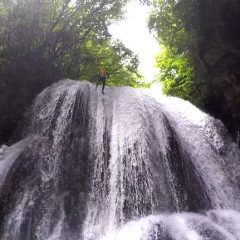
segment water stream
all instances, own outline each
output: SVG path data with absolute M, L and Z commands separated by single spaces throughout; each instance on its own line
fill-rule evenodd
M 65 80 L 54 84 L 38 95 L 30 111 L 29 122 L 23 132 L 23 140 L 11 146 L 1 146 L 0 154 L 0 239 L 23 240 L 173 240 L 221 240 L 240 239 L 240 190 L 239 186 L 240 168 L 240 153 L 221 122 L 205 114 L 189 103 L 181 99 L 162 96 L 158 99 L 151 97 L 147 91 L 126 87 L 107 88 L 104 96 L 91 83 Z

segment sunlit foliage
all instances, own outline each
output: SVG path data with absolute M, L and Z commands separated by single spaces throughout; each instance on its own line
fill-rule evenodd
M 162 81 L 163 87 L 163 92 L 168 95 L 177 96 L 187 100 L 193 100 L 198 101 L 198 92 L 195 85 L 193 81 L 194 77 L 194 72 L 190 62 L 188 58 L 184 55 L 179 55 L 175 53 L 169 48 L 163 46 L 163 49 L 158 55 L 156 59 L 157 63 L 157 67 L 161 70 L 158 76 L 158 80 Z
M 110 73 L 109 85 L 119 85 L 142 86 L 138 81 L 141 77 L 137 72 L 138 62 L 136 55 L 121 43 L 112 41 L 111 36 L 108 31 L 108 26 L 115 21 L 121 19 L 123 15 L 123 8 L 128 0 L 102 0 L 98 1 L 92 0 L 87 1 L 82 0 L 4 0 L 0 2 L 0 131 L 2 134 L 2 139 L 8 138 L 11 132 L 15 127 L 22 115 L 32 102 L 37 93 L 54 82 L 64 78 L 68 78 L 94 81 L 94 76 L 98 73 L 98 69 L 104 65 Z
M 194 65 L 193 61 L 194 57 L 194 50 L 196 47 L 197 18 L 196 3 L 194 0 L 153 0 L 152 3 L 153 8 L 149 20 L 149 28 L 155 33 L 159 43 L 163 46 L 164 50 L 159 53 L 157 57 L 157 65 L 159 68 L 160 73 L 156 79 L 159 80 L 163 83 L 163 89 L 166 94 L 180 97 L 193 102 L 197 103 L 199 99 L 199 91 L 197 91 L 199 82 L 198 76 L 194 70 Z

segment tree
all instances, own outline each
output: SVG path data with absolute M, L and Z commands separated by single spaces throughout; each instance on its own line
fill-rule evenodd
M 0 142 L 5 141 L 16 127 L 23 114 L 34 98 L 43 88 L 60 79 L 65 78 L 83 79 L 90 80 L 97 73 L 97 69 L 103 64 L 107 65 L 111 74 L 110 85 L 127 85 L 134 86 L 139 85 L 137 79 L 139 76 L 137 72 L 138 61 L 136 56 L 128 49 L 120 43 L 115 43 L 111 41 L 111 36 L 108 31 L 109 24 L 121 18 L 123 13 L 123 7 L 128 0 L 103 0 L 97 1 L 91 0 L 87 1 L 83 0 L 10 0 L 0 2 L 0 108 L 0 127 L 1 137 Z
M 158 55 L 156 59 L 157 63 L 157 67 L 160 69 L 160 73 L 158 76 L 158 80 L 162 82 L 163 86 L 163 90 L 165 94 L 180 97 L 186 100 L 190 100 L 197 104 L 199 100 L 199 94 L 195 84 L 194 79 L 195 78 L 193 68 L 188 58 L 184 55 L 178 55 L 169 48 L 163 46 L 163 49 Z
M 159 43 L 163 46 L 164 50 L 159 53 L 157 59 L 157 65 L 160 71 L 158 78 L 163 84 L 163 88 L 166 94 L 180 97 L 190 101 L 196 104 L 200 103 L 201 92 L 200 85 L 205 85 L 206 84 L 197 73 L 196 60 L 198 57 L 195 55 L 197 47 L 197 33 L 198 17 L 197 4 L 195 0 L 152 0 L 153 10 L 149 19 L 149 28 L 155 33 Z

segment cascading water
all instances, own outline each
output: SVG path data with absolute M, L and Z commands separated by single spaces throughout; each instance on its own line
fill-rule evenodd
M 240 174 L 239 151 L 220 122 L 208 116 L 187 102 L 176 98 L 162 97 L 157 100 L 151 97 L 146 91 L 133 89 L 127 87 L 107 89 L 104 97 L 92 84 L 69 80 L 59 82 L 44 90 L 36 99 L 31 111 L 31 120 L 28 127 L 23 132 L 27 133 L 23 140 L 9 147 L 3 145 L 0 151 L 0 239 L 23 240 L 142 240 L 207 240 L 240 239 L 240 195 L 239 180 Z

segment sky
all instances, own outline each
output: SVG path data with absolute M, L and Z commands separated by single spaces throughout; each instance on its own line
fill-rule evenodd
M 154 79 L 154 75 L 157 73 L 157 69 L 154 66 L 155 62 L 154 58 L 157 53 L 160 49 L 159 45 L 154 38 L 149 32 L 147 25 L 147 19 L 150 11 L 150 7 L 141 5 L 136 1 L 131 1 L 126 7 L 126 14 L 124 20 L 119 22 L 115 23 L 109 27 L 109 31 L 114 39 L 118 39 L 122 41 L 126 47 L 130 49 L 139 56 L 140 63 L 139 70 L 143 75 L 146 81 L 150 81 Z

